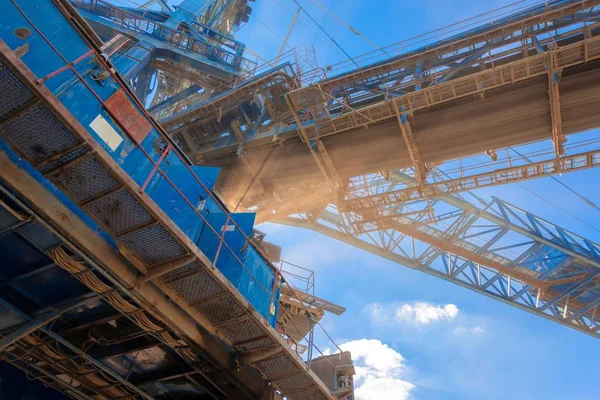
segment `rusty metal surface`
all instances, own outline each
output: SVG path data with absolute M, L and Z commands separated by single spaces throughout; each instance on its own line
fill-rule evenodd
M 228 343 L 243 341 L 245 345 L 264 343 L 265 336 L 274 344 L 281 347 L 285 354 L 279 363 L 289 366 L 312 381 L 320 399 L 332 399 L 328 390 L 274 330 L 268 326 L 262 318 L 220 272 L 212 267 L 210 262 L 199 250 L 145 194 L 136 190 L 137 186 L 106 153 L 102 147 L 58 100 L 42 87 L 34 85 L 35 77 L 0 41 L 0 50 L 5 62 L 15 64 L 20 76 L 40 100 L 39 105 L 49 120 L 48 126 L 55 128 L 44 133 L 51 138 L 55 131 L 62 132 L 70 139 L 67 146 L 49 147 L 42 157 L 31 152 L 25 155 L 27 160 L 48 165 L 57 157 L 67 153 L 71 147 L 85 145 L 88 151 L 77 153 L 78 157 L 71 155 L 69 161 L 50 169 L 46 176 L 63 190 L 76 203 L 88 211 L 90 215 L 120 242 L 127 250 L 123 255 L 141 271 L 190 253 L 196 256 L 207 284 L 197 288 L 199 298 L 210 298 L 218 286 L 226 295 L 194 305 L 195 311 L 191 308 L 192 300 L 182 287 L 179 296 L 172 296 L 173 305 L 193 316 L 196 322 Z M 38 130 L 20 130 L 20 140 L 26 140 L 25 145 L 16 147 L 23 153 L 27 143 L 35 143 Z M 152 309 L 167 323 L 172 320 L 165 310 L 159 309 L 156 300 L 151 300 Z M 132 116 L 126 112 L 118 114 L 123 118 L 129 118 L 122 125 L 133 124 L 140 115 Z M 184 331 L 184 336 L 198 336 L 197 329 L 191 332 Z M 138 140 L 147 129 L 138 130 L 134 128 Z M 121 107 L 123 102 L 115 100 L 110 107 Z M 191 275 L 183 278 L 193 284 L 195 278 Z M 233 323 L 237 317 L 244 317 L 244 323 Z M 125 214 L 117 209 L 128 204 Z M 179 333 L 182 329 L 175 324 L 172 328 Z M 221 331 L 214 326 L 220 324 L 224 325 Z M 164 294 L 171 295 L 157 284 Z M 48 199 L 40 202 L 40 206 L 44 206 Z M 227 364 L 228 356 L 220 362 Z M 206 346 L 206 338 L 199 342 Z M 252 375 L 246 374 L 246 380 Z M 136 286 L 130 282 L 128 286 Z
M 104 102 L 108 109 L 118 121 L 118 122 L 136 143 L 140 143 L 144 140 L 151 130 L 151 126 L 147 119 L 136 110 L 125 94 L 123 90 L 119 90 Z

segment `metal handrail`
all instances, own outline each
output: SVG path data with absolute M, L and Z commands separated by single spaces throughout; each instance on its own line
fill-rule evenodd
M 154 174 L 160 173 L 163 177 L 219 239 L 219 245 L 212 263 L 215 268 L 223 245 L 230 251 L 234 258 L 255 282 L 266 292 L 272 294 L 268 314 L 269 314 L 274 302 L 275 286 L 280 278 L 283 283 L 288 283 L 279 274 L 262 251 L 243 231 L 232 217 L 230 213 L 215 195 L 199 178 L 192 169 L 187 160 L 156 121 L 151 117 L 137 98 L 131 94 L 130 90 L 116 70 L 109 61 L 100 56 L 99 49 L 95 47 L 93 43 L 87 42 L 96 52 L 95 60 L 102 67 L 106 69 L 118 85 L 125 91 L 154 127 L 159 135 L 168 144 L 159 160 L 155 161 L 149 153 L 141 146 L 141 142 L 129 134 L 132 141 L 151 163 L 153 167 L 146 181 L 150 180 Z M 185 196 L 160 167 L 161 161 L 172 151 L 215 203 L 227 217 L 220 235 L 199 211 L 193 203 Z M 230 223 L 235 226 L 244 239 L 244 246 L 252 247 L 269 267 L 275 272 L 273 285 L 271 289 L 267 288 L 258 280 L 239 258 L 224 238 L 227 227 Z M 64 63 L 67 68 L 72 71 L 75 76 L 90 92 L 114 120 L 124 131 L 128 132 L 127 128 L 121 124 L 115 114 L 102 98 L 64 56 L 32 22 L 33 27 L 42 38 Z M 334 345 L 341 350 L 321 325 L 316 322 Z M 25 13 L 17 7 L 22 14 L 28 19 Z M 310 312 L 306 306 L 300 302 L 305 309 Z M 139 188 L 143 193 L 146 187 Z M 268 323 L 268 316 L 264 322 Z M 298 297 L 293 293 L 295 298 Z
M 252 71 L 255 67 L 256 63 L 241 56 L 200 40 L 196 39 L 189 35 L 166 27 L 160 23 L 140 16 L 136 14 L 115 6 L 103 0 L 73 0 L 76 6 L 91 11 L 100 11 L 104 14 L 103 16 L 119 24 L 125 28 L 159 37 L 171 44 L 183 50 L 201 55 L 210 59 L 216 59 L 223 63 L 243 71 Z

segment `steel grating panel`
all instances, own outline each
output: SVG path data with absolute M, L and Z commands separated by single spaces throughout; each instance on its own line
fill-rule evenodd
M 315 388 L 315 389 L 293 393 L 285 396 L 290 400 L 321 400 L 326 399 L 326 398 L 319 389 Z
M 118 190 L 98 199 L 92 201 L 85 206 L 85 209 L 106 227 L 112 233 L 117 235 L 149 223 L 154 219 L 141 204 L 128 192 L 122 188 Z
M 271 378 L 277 376 L 283 375 L 297 371 L 300 371 L 300 368 L 295 363 L 288 355 L 283 355 L 267 360 L 258 362 L 254 364 L 267 378 Z
M 85 147 L 78 147 L 73 150 L 61 156 L 61 157 L 48 162 L 39 167 L 40 172 L 43 174 L 48 174 L 57 169 L 78 158 L 83 156 L 89 152 Z
M 226 325 L 221 327 L 221 330 L 233 343 L 243 341 L 266 334 L 264 330 L 259 323 L 252 320 L 247 320 L 245 321 Z
M 270 346 L 275 344 L 274 340 L 269 337 L 259 339 L 259 337 L 255 337 L 258 339 L 255 341 L 250 342 L 242 344 L 236 345 L 235 346 L 236 348 L 240 350 L 245 351 L 256 349 L 258 348 Z
M 118 178 L 119 171 L 114 170 L 102 161 L 104 153 L 97 154 L 82 145 L 90 138 L 73 127 L 74 136 L 41 102 L 35 103 L 25 87 L 16 85 L 16 95 L 10 109 L 16 108 L 17 112 L 1 126 L 1 132 L 41 171 L 84 209 L 91 216 L 119 238 L 120 243 L 149 267 L 164 263 L 187 255 L 191 251 L 186 246 L 188 242 L 183 237 L 179 240 L 180 231 L 171 229 L 169 222 L 151 214 L 152 203 L 135 197 L 135 188 L 121 188 L 128 180 Z M 242 343 L 234 348 L 242 351 L 274 345 L 282 346 L 275 331 L 262 325 L 266 323 L 244 307 L 248 306 L 233 287 L 227 284 L 222 275 L 214 275 L 197 262 L 186 266 L 167 276 L 168 284 L 190 302 L 202 300 L 220 293 L 227 293 L 226 297 L 215 298 L 194 307 L 209 321 L 216 325 L 235 319 L 242 322 L 232 323 L 219 329 L 223 334 L 220 338 Z M 288 354 L 261 363 L 262 369 L 273 378 L 287 372 L 305 373 L 301 360 Z M 291 387 L 304 388 L 305 380 L 280 380 Z M 39 93 L 36 87 L 33 91 L 43 99 L 44 93 Z M 306 379 L 312 380 L 311 375 L 305 375 Z M 236 318 L 247 316 L 243 321 Z
M 233 297 L 229 296 L 196 305 L 195 308 L 208 320 L 212 323 L 220 323 L 240 316 L 245 314 L 245 310 L 237 304 L 237 302 Z
M 28 159 L 34 163 L 38 163 L 47 159 L 80 143 L 42 103 L 37 103 L 10 119 L 0 126 L 0 130 L 7 139 L 15 145 Z
M 202 272 L 206 273 L 202 265 L 199 260 L 196 260 L 187 265 L 165 275 L 164 275 L 162 279 L 164 283 L 170 284 L 177 280 L 185 278 L 195 274 L 202 273 Z
M 0 96 L 0 117 L 1 117 L 17 109 L 25 104 L 33 97 L 31 93 L 13 73 L 0 62 L 0 88 L 2 88 L 2 96 Z
M 149 266 L 152 266 L 163 263 L 185 256 L 187 252 L 181 244 L 161 225 L 157 223 L 142 229 L 123 235 L 120 239 L 123 244 L 134 254 Z
M 297 390 L 307 388 L 314 387 L 314 383 L 307 375 L 301 375 L 290 377 L 278 380 L 273 382 L 280 389 L 284 392 Z
M 200 272 L 174 281 L 168 284 L 170 288 L 175 291 L 190 303 L 196 302 L 215 295 L 224 291 L 207 272 L 202 271 Z
M 66 190 L 71 197 L 78 202 L 83 202 L 109 190 L 115 188 L 119 185 L 118 181 L 94 158 L 88 158 L 80 162 L 63 170 L 52 177 L 53 181 L 61 187 Z

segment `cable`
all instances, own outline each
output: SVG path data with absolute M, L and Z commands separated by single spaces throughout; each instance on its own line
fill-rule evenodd
M 311 0 L 313 4 L 314 4 L 320 8 L 343 25 L 353 33 L 355 34 L 372 46 L 377 50 L 383 52 L 386 56 L 391 57 L 387 52 L 370 40 L 363 35 L 355 28 L 347 23 L 331 11 L 321 4 L 315 0 Z
M 133 5 L 137 8 L 143 8 L 141 4 L 136 3 L 130 0 L 111 0 L 113 1 L 121 4 L 125 6 L 129 6 Z
M 253 15 L 253 19 L 255 19 L 260 23 L 272 34 L 283 43 L 284 41 L 284 39 L 282 38 L 275 32 L 265 23 L 255 15 L 254 17 Z M 287 44 L 285 46 L 291 50 L 293 49 Z
M 335 46 L 339 48 L 350 61 L 359 69 L 359 65 L 354 60 L 335 40 L 308 12 L 299 4 L 297 0 L 293 0 L 294 2 L 311 20 L 335 45 Z
M 553 180 L 581 199 L 585 203 L 599 211 L 600 211 L 600 208 L 594 203 L 586 197 L 579 193 L 556 177 L 552 175 L 551 178 Z M 527 157 L 511 147 L 508 148 L 525 160 L 530 163 L 533 161 Z
M 600 229 L 599 229 L 573 214 L 559 206 L 555 204 L 546 198 L 536 193 L 532 190 L 524 186 L 523 184 L 516 182 L 516 184 L 531 194 L 545 202 L 549 204 L 566 214 L 596 231 L 600 233 Z M 473 160 L 478 163 L 483 165 L 484 164 L 475 157 L 473 157 Z M 493 169 L 492 168 L 488 166 L 489 169 Z
M 277 146 L 273 145 L 271 149 L 263 161 L 260 167 L 256 173 L 255 173 L 241 197 L 233 211 L 233 213 L 237 212 L 238 209 L 241 204 L 259 176 L 262 172 L 267 163 L 277 147 Z
M 124 298 L 103 282 L 91 271 L 85 265 L 82 261 L 76 260 L 67 254 L 67 252 L 61 247 L 52 249 L 48 253 L 49 255 L 57 265 L 73 275 L 85 285 L 92 290 L 100 294 L 104 294 L 107 301 L 116 309 L 122 313 L 131 317 L 141 329 L 147 332 L 159 335 L 169 347 L 178 348 L 193 360 L 193 353 L 188 348 L 184 348 L 179 341 L 161 327 L 153 322 L 144 310 L 139 309 Z
M 70 373 L 75 372 L 79 380 L 84 380 L 117 399 L 126 396 L 131 393 L 123 392 L 123 389 L 111 384 L 117 383 L 114 379 L 107 376 L 102 371 L 98 371 L 94 368 L 87 367 L 84 363 L 80 363 L 76 362 L 76 358 L 70 358 L 66 353 L 61 350 L 58 342 L 56 342 L 54 348 L 49 344 L 46 344 L 41 340 L 30 334 L 20 340 L 27 347 L 31 346 L 33 349 L 37 348 L 45 357 L 51 360 L 55 369 L 58 365 L 68 363 L 68 366 L 61 367 L 58 369 Z M 97 376 L 99 373 L 102 377 Z
M 311 33 L 318 39 L 320 40 L 331 49 L 336 52 L 341 56 L 344 57 L 344 54 L 340 52 L 338 48 L 331 45 L 330 41 L 324 39 L 320 36 L 306 24 L 300 19 L 298 19 L 298 23 L 308 30 Z M 271 0 L 273 1 L 282 9 L 292 15 L 295 13 L 284 6 L 283 6 L 279 0 Z

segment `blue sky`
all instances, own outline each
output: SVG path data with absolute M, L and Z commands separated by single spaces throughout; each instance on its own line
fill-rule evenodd
M 347 307 L 347 312 L 339 317 L 327 316 L 323 323 L 335 340 L 354 353 L 361 376 L 357 393 L 359 400 L 382 399 L 545 399 L 576 400 L 597 399 L 596 359 L 600 356 L 600 347 L 596 339 L 430 276 L 414 271 L 309 231 L 276 225 L 264 225 L 259 228 L 269 234 L 267 239 L 282 246 L 284 259 L 316 270 L 316 294 Z M 384 46 L 510 3 L 510 1 L 442 0 L 403 1 L 373 0 L 346 1 L 322 0 L 323 4 L 377 45 Z M 494 195 L 594 240 L 599 241 L 600 213 L 549 178 L 477 192 L 485 198 Z M 296 7 L 292 0 L 260 0 L 253 4 L 255 18 L 238 33 L 237 38 L 268 60 L 277 54 L 286 31 Z M 325 66 L 342 60 L 342 56 L 311 21 L 302 14 L 289 42 L 290 48 L 307 44 L 315 46 L 320 66 Z M 299 1 L 350 55 L 356 56 L 373 48 L 307 0 Z M 561 180 L 587 196 L 592 201 L 600 205 L 600 193 L 596 170 L 564 175 Z M 329 346 L 322 336 L 317 340 L 322 347 Z

